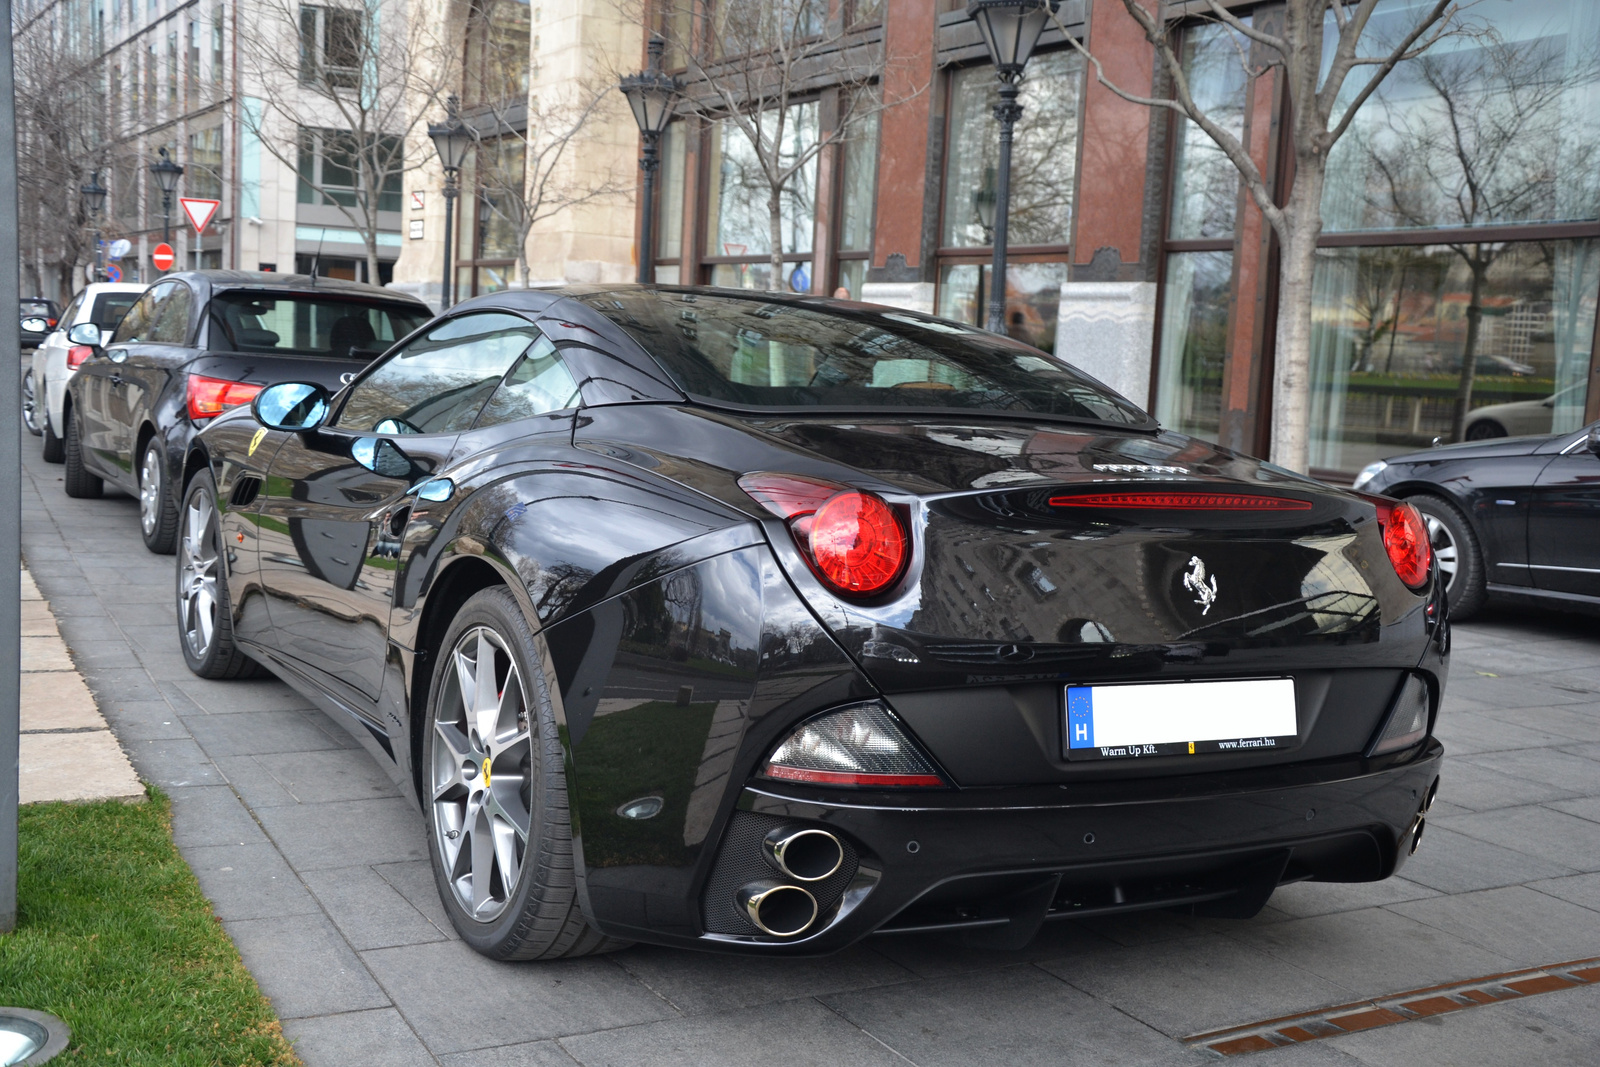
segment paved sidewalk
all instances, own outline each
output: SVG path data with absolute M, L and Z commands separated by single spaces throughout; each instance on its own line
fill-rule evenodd
M 127 757 L 96 707 L 95 699 L 74 666 L 48 605 L 25 566 L 21 575 L 21 670 L 20 683 L 19 802 L 113 800 L 142 801 L 146 794 Z
M 1593 618 L 1505 614 L 1459 629 L 1455 669 L 1440 731 L 1451 754 L 1423 849 L 1399 878 L 1373 885 L 1298 884 L 1278 892 L 1263 915 L 1245 923 L 1157 914 L 1056 925 L 1020 953 L 970 952 L 933 938 L 881 938 L 828 959 L 772 962 L 639 947 L 610 956 L 552 964 L 497 964 L 478 957 L 458 942 L 439 907 L 425 855 L 422 820 L 344 730 L 277 682 L 207 683 L 188 674 L 175 642 L 172 558 L 145 553 L 133 499 L 68 500 L 32 438 L 24 438 L 23 530 L 26 556 L 99 703 L 140 773 L 173 796 L 176 840 L 307 1064 L 610 1065 L 823 1064 L 1203 1064 L 1207 1056 L 1180 1043 L 1186 1035 L 1600 953 L 1600 625 Z M 1583 1064 L 1600 1063 L 1600 987 L 1584 987 L 1261 1053 L 1250 1061 L 1276 1065 Z

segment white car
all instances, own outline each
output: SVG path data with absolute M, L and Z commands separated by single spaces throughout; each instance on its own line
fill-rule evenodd
M 43 437 L 43 459 L 57 464 L 64 460 L 64 433 L 63 404 L 68 383 L 80 364 L 90 355 L 89 347 L 70 344 L 67 334 L 74 325 L 92 322 L 108 338 L 124 315 L 149 286 L 139 283 L 92 283 L 75 296 L 58 320 L 57 328 L 33 350 L 31 367 L 23 377 L 23 417 L 28 430 Z
M 1552 433 L 1554 408 L 1560 403 L 1571 401 L 1573 394 L 1587 387 L 1581 382 L 1546 398 L 1486 406 L 1472 411 L 1467 418 L 1464 436 L 1465 440 L 1482 440 L 1509 436 L 1513 437 L 1543 435 Z M 1581 396 L 1576 399 L 1581 407 Z

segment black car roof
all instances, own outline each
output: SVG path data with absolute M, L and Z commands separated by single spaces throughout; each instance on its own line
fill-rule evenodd
M 255 291 L 266 290 L 343 295 L 385 300 L 414 305 L 427 310 L 427 305 L 412 295 L 373 285 L 331 278 L 273 272 L 226 270 L 196 270 L 164 275 L 162 280 L 181 279 L 195 284 L 201 289 L 216 292 L 242 289 Z

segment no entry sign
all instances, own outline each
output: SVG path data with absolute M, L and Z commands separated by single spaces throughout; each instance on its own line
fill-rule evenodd
M 157 245 L 152 252 L 152 263 L 157 270 L 164 271 L 170 270 L 174 263 L 175 255 L 171 246 L 164 242 Z

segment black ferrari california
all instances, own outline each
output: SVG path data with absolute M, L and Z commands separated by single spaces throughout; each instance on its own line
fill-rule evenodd
M 1449 650 L 1441 586 L 1421 518 L 1409 504 L 1339 490 L 1162 429 L 1140 409 L 1055 357 L 972 328 L 901 310 L 765 293 L 633 286 L 502 293 L 465 302 L 399 343 L 333 396 L 315 383 L 278 383 L 199 433 L 187 457 L 177 578 L 181 649 L 198 675 L 230 678 L 264 666 L 347 724 L 421 808 L 441 899 L 465 942 L 494 958 L 545 959 L 605 950 L 631 941 L 768 954 L 829 953 L 864 937 L 944 929 L 983 946 L 1021 946 L 1050 921 L 1156 907 L 1247 917 L 1288 881 L 1385 879 L 1417 848 L 1443 755 L 1433 735 Z

